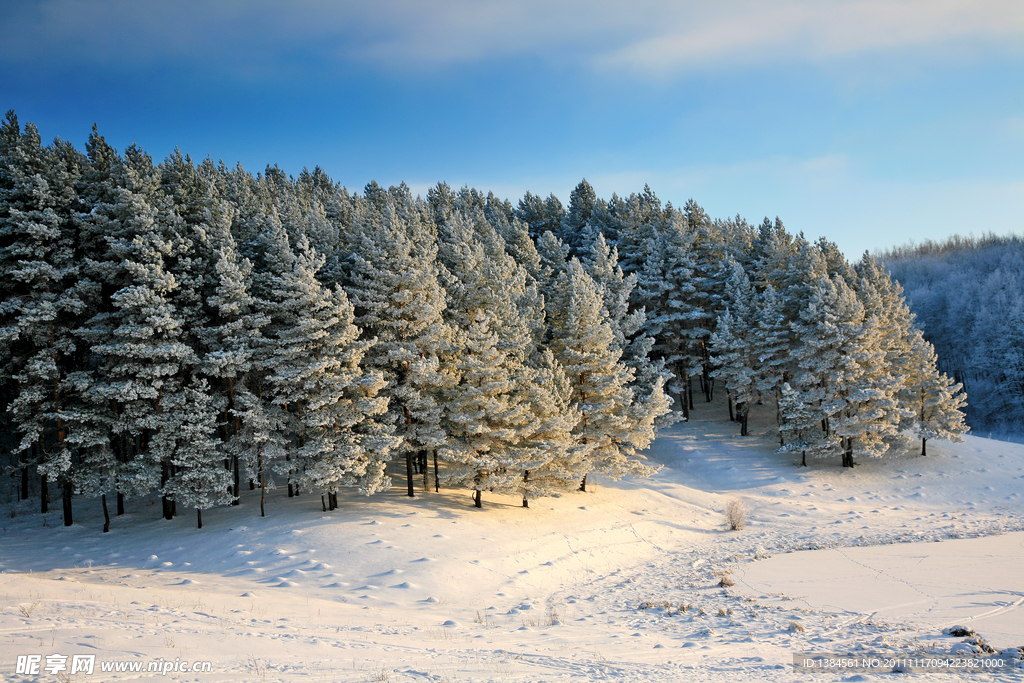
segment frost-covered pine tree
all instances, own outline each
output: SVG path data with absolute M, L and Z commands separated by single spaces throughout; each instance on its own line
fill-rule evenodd
M 232 493 L 232 473 L 223 467 L 217 434 L 217 412 L 214 407 L 210 389 L 205 379 L 200 379 L 163 398 L 159 417 L 160 423 L 149 445 L 151 457 L 172 465 L 172 475 L 162 484 L 162 493 L 168 499 L 197 509 L 197 528 L 202 529 L 202 510 L 229 504 L 235 499 Z
M 274 274 L 269 302 L 272 319 L 267 331 L 273 347 L 263 362 L 272 396 L 271 401 L 288 412 L 297 443 L 284 467 L 290 479 L 334 494 L 338 486 L 356 486 L 367 496 L 391 485 L 385 474 L 386 463 L 396 440 L 389 435 L 390 430 L 379 418 L 387 411 L 387 397 L 380 394 L 386 385 L 380 371 L 365 369 L 360 364 L 372 341 L 360 341 L 360 330 L 353 324 L 353 309 L 342 289 L 326 290 L 314 276 L 324 261 L 301 235 L 288 270 Z M 277 249 L 288 247 L 286 242 Z
M 226 232 L 220 245 L 214 270 L 215 290 L 206 302 L 212 309 L 210 326 L 201 333 L 204 343 L 205 354 L 202 359 L 202 372 L 218 384 L 219 393 L 227 399 L 224 410 L 227 438 L 223 448 L 229 456 L 233 472 L 233 494 L 237 505 L 242 460 L 240 456 L 250 448 L 254 439 L 263 444 L 270 436 L 251 431 L 243 437 L 241 426 L 250 419 L 250 412 L 256 409 L 260 414 L 252 414 L 251 419 L 261 422 L 266 410 L 252 394 L 253 390 L 259 391 L 264 374 L 256 369 L 268 349 L 261 330 L 269 324 L 269 317 L 258 310 L 264 305 L 250 294 L 251 266 L 247 259 L 239 259 L 232 236 Z M 261 488 L 265 487 L 264 459 L 254 463 L 250 460 L 250 465 L 257 464 L 258 468 L 248 470 L 250 482 L 261 482 Z
M 646 475 L 655 470 L 637 459 L 639 452 L 648 447 L 655 436 L 655 419 L 669 412 L 671 404 L 660 381 L 656 382 L 651 395 L 637 399 L 631 386 L 634 371 L 621 362 L 621 350 L 616 347 L 612 327 L 608 321 L 601 295 L 596 285 L 577 260 L 573 258 L 555 285 L 560 294 L 554 303 L 557 308 L 553 315 L 550 347 L 569 378 L 573 389 L 573 401 L 579 406 L 581 417 L 574 430 L 577 442 L 592 449 L 587 459 L 587 467 L 582 473 L 581 490 L 585 490 L 587 474 L 597 472 L 616 478 L 627 474 Z
M 573 392 L 571 381 L 550 350 L 544 349 L 527 369 L 531 380 L 524 385 L 532 419 L 526 423 L 520 443 L 520 456 L 517 465 L 522 471 L 518 489 L 523 501 L 523 507 L 528 507 L 530 500 L 550 495 L 559 491 L 575 490 L 580 484 L 579 472 L 585 469 L 584 461 L 590 450 L 589 446 L 578 444 L 572 433 L 580 419 L 579 407 L 572 402 Z
M 77 398 L 67 379 L 81 362 L 73 334 L 91 302 L 95 289 L 82 278 L 76 253 L 76 219 L 77 199 L 74 189 L 83 161 L 82 155 L 58 139 L 50 148 L 42 148 L 37 128 L 28 123 L 23 133 L 13 112 L 9 112 L 0 129 L 0 342 L 5 350 L 0 356 L 13 383 L 14 396 L 7 408 L 22 463 L 23 491 L 26 496 L 28 463 L 36 461 L 41 479 L 41 510 L 47 511 L 47 482 L 58 482 L 62 492 L 65 526 L 73 523 L 71 501 L 73 490 L 72 453 L 68 446 L 65 414 Z
M 493 314 L 485 309 L 477 309 L 472 323 L 462 333 L 455 366 L 459 381 L 446 390 L 446 419 L 448 438 L 440 453 L 448 465 L 443 478 L 446 483 L 473 488 L 475 507 L 482 507 L 482 491 L 487 490 L 509 492 L 514 490 L 523 471 L 521 467 L 523 442 L 527 435 L 522 428 L 532 423 L 530 408 L 519 380 L 526 370 L 515 355 L 501 350 Z
M 843 451 L 843 466 L 852 467 L 854 449 L 871 456 L 880 456 L 898 441 L 901 410 L 895 397 L 900 384 L 885 365 L 878 318 L 867 316 L 855 293 L 842 278 L 823 278 L 794 328 L 794 333 L 801 341 L 795 352 L 799 371 L 794 380 L 806 403 L 818 410 L 827 433 L 840 438 Z
M 451 330 L 444 320 L 445 292 L 439 283 L 435 245 L 418 250 L 408 231 L 425 229 L 419 224 L 405 226 L 391 202 L 381 208 L 378 220 L 356 223 L 359 234 L 351 260 L 347 292 L 355 308 L 355 323 L 377 342 L 368 349 L 364 362 L 367 367 L 384 373 L 390 404 L 384 420 L 395 428 L 395 436 L 402 439 L 395 452 L 405 455 L 408 495 L 413 496 L 413 466 L 415 456 L 445 445 L 446 437 L 442 424 L 441 390 L 451 383 L 450 374 L 444 371 L 442 359 L 451 355 L 454 340 Z
M 812 457 L 824 457 L 835 451 L 838 439 L 834 434 L 827 433 L 822 426 L 821 413 L 806 401 L 810 396 L 791 387 L 789 383 L 783 383 L 779 395 L 779 406 L 780 418 L 779 429 L 781 445 L 777 452 L 799 452 L 801 456 L 801 466 L 807 466 L 807 454 L 811 453 Z
M 183 377 L 197 362 L 195 351 L 183 342 L 183 323 L 172 298 L 178 283 L 165 264 L 177 254 L 174 235 L 168 235 L 152 202 L 156 173 L 148 156 L 132 146 L 125 153 L 125 160 L 114 169 L 118 197 L 108 212 L 117 237 L 109 240 L 111 254 L 109 279 L 120 287 L 110 297 L 111 308 L 92 317 L 79 333 L 89 342 L 95 359 L 93 377 L 89 389 L 92 402 L 108 402 L 115 408 L 114 437 L 118 442 L 120 466 L 117 477 L 118 491 L 127 495 L 143 494 L 164 485 L 172 475 L 172 462 L 149 450 L 149 442 L 165 425 L 164 408 L 183 387 Z M 172 499 L 164 497 L 163 514 L 168 520 L 174 515 Z
M 693 373 L 701 367 L 704 329 L 700 325 L 706 314 L 695 302 L 698 295 L 693 269 L 694 264 L 691 251 L 693 235 L 686 231 L 684 222 L 677 216 L 676 220 L 669 222 L 656 232 L 654 238 L 647 246 L 647 256 L 633 295 L 637 307 L 643 307 L 647 315 L 643 331 L 654 339 L 653 355 L 664 362 L 665 366 L 675 377 L 668 386 L 680 401 L 684 416 L 688 417 L 692 404 L 690 380 Z
M 753 288 L 742 266 L 729 258 L 732 272 L 725 291 L 726 311 L 718 317 L 716 331 L 710 337 L 711 357 L 716 368 L 710 375 L 723 381 L 736 410 L 736 418 L 741 424 L 741 436 L 747 436 L 750 404 L 757 396 L 756 378 L 759 366 L 753 343 L 753 333 L 756 326 L 754 305 L 755 295 Z
M 920 331 L 914 330 L 911 355 L 917 362 L 916 368 L 912 368 L 909 376 L 905 383 L 906 388 L 914 393 L 914 432 L 921 441 L 921 455 L 927 455 L 926 444 L 929 439 L 946 440 L 959 443 L 963 441 L 962 435 L 968 431 L 963 410 L 968 400 L 961 384 L 955 382 L 938 370 L 934 347 L 924 339 Z
M 768 285 L 758 298 L 758 302 L 754 312 L 755 325 L 751 332 L 751 344 L 757 367 L 756 389 L 762 395 L 773 395 L 778 400 L 780 390 L 790 371 L 790 351 L 793 341 L 790 335 L 783 307 L 773 286 Z M 782 421 L 777 413 L 777 420 Z

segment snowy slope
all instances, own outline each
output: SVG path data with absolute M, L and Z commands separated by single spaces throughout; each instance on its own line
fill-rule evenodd
M 306 681 L 835 680 L 837 675 L 796 673 L 791 666 L 793 652 L 948 652 L 962 640 L 941 635 L 944 626 L 966 623 L 999 648 L 1024 645 L 1023 446 L 969 437 L 965 444 L 929 444 L 929 456 L 890 458 L 843 470 L 837 460 L 796 467 L 789 456 L 774 454 L 768 406 L 754 410 L 749 438 L 723 418 L 724 406 L 700 406 L 689 424 L 677 425 L 659 438 L 649 456 L 666 467 L 649 481 L 599 481 L 589 492 L 536 501 L 526 510 L 514 499 L 486 494 L 480 511 L 464 491 L 421 492 L 408 500 L 400 475 L 392 491 L 367 499 L 344 493 L 339 510 L 324 514 L 317 495 L 288 499 L 279 489 L 268 502 L 268 518 L 259 518 L 257 492 L 246 492 L 240 507 L 207 511 L 199 532 L 190 513 L 164 522 L 154 501 L 138 501 L 104 535 L 96 501 L 77 501 L 76 525 L 63 529 L 58 514 L 39 516 L 32 501 L 4 506 L 0 523 L 0 670 L 5 681 L 58 680 L 54 674 L 15 675 L 17 655 L 96 654 L 98 661 L 211 661 L 212 674 L 170 673 L 179 681 Z M 722 509 L 735 496 L 751 511 L 747 528 L 728 532 Z M 155 673 L 97 672 L 81 681 L 165 678 Z M 977 681 L 1019 677 L 1017 673 L 977 675 Z M 736 583 L 731 589 L 717 586 L 723 575 Z

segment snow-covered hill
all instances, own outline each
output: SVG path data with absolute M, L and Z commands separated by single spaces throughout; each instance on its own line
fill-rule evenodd
M 599 481 L 586 492 L 535 501 L 526 510 L 514 499 L 490 495 L 478 511 L 466 491 L 422 492 L 410 500 L 399 477 L 392 491 L 372 497 L 341 496 L 339 509 L 325 514 L 316 494 L 289 499 L 278 489 L 268 502 L 268 517 L 259 518 L 258 491 L 243 496 L 242 506 L 208 511 L 198 532 L 191 515 L 164 522 L 156 501 L 136 501 L 105 535 L 97 503 L 78 502 L 74 527 L 62 528 L 57 515 L 40 516 L 31 501 L 4 506 L 0 525 L 0 673 L 11 681 L 60 680 L 57 674 L 17 675 L 17 656 L 38 655 L 96 655 L 96 673 L 67 676 L 82 681 L 170 678 L 181 681 L 514 681 L 835 680 L 836 673 L 809 674 L 792 669 L 794 652 L 949 652 L 964 640 L 942 635 L 943 628 L 963 623 L 1000 649 L 1024 645 L 1024 446 L 970 437 L 962 444 L 929 443 L 929 454 L 865 462 L 851 470 L 832 460 L 797 468 L 790 456 L 774 454 L 767 406 L 753 411 L 750 436 L 740 439 L 718 406 L 699 406 L 691 423 L 677 425 L 659 438 L 648 456 L 666 466 L 650 480 Z M 137 662 L 211 662 L 210 673 L 102 673 L 99 662 Z M 750 512 L 745 530 L 728 531 L 722 511 L 731 498 L 741 498 Z M 977 681 L 1020 675 L 979 673 Z

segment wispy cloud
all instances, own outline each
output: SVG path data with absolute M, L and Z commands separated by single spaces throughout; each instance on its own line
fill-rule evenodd
M 0 54 L 5 62 L 64 61 L 83 65 L 116 63 L 129 67 L 177 59 L 179 63 L 246 72 L 313 60 L 327 65 L 415 71 L 504 58 L 527 58 L 665 77 L 711 67 L 757 65 L 766 61 L 823 60 L 848 55 L 920 48 L 941 52 L 950 42 L 1020 50 L 1024 36 L 1024 3 L 1016 0 L 804 0 L 709 3 L 696 0 L 639 2 L 566 0 L 441 0 L 413 2 L 406 0 L 351 1 L 299 0 L 283 3 L 270 0 L 189 0 L 142 2 L 135 0 L 36 0 L 6 9 L 0 32 Z
M 923 49 L 942 53 L 952 43 L 972 43 L 981 47 L 998 47 L 1020 50 L 1024 33 L 1024 4 L 1011 0 L 852 0 L 845 2 L 809 1 L 718 3 L 708 12 L 680 10 L 654 34 L 596 57 L 598 64 L 606 67 L 664 75 L 698 70 L 708 66 L 828 60 L 832 58 L 869 53 Z

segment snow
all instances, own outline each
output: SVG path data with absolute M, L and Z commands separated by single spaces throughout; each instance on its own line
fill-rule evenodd
M 17 655 L 96 654 L 98 661 L 211 661 L 212 673 L 173 673 L 178 681 L 475 681 L 660 680 L 757 681 L 838 680 L 842 674 L 795 672 L 791 660 L 795 652 L 950 652 L 965 639 L 942 635 L 943 628 L 963 623 L 998 649 L 1024 646 L 1024 516 L 1021 512 L 1024 446 L 967 436 L 964 444 L 929 443 L 929 455 L 868 460 L 852 470 L 840 468 L 838 456 L 799 468 L 793 456 L 773 453 L 772 406 L 752 406 L 749 437 L 737 437 L 738 425 L 724 420 L 725 405 L 698 405 L 689 422 L 664 431 L 648 454 L 666 467 L 651 479 L 588 482 L 588 492 L 532 501 L 528 510 L 515 498 L 485 493 L 483 510 L 474 509 L 469 490 L 424 491 L 417 476 L 417 498 L 408 499 L 400 473 L 392 490 L 367 499 L 354 493 L 339 494 L 339 509 L 324 514 L 316 494 L 287 499 L 284 488 L 269 492 L 266 518 L 259 518 L 259 491 L 244 491 L 241 507 L 207 510 L 202 531 L 194 529 L 194 513 L 164 522 L 155 499 L 135 500 L 104 535 L 98 501 L 76 499 L 76 525 L 63 529 L 58 514 L 39 515 L 34 501 L 0 505 L 0 668 L 6 681 L 56 680 L 56 676 L 13 674 Z M 731 498 L 741 498 L 749 511 L 746 529 L 728 532 L 722 512 Z M 162 675 L 97 672 L 81 681 L 159 679 Z M 1017 673 L 978 673 L 973 680 L 1002 680 Z M 938 674 L 920 674 L 921 679 L 950 680 Z

